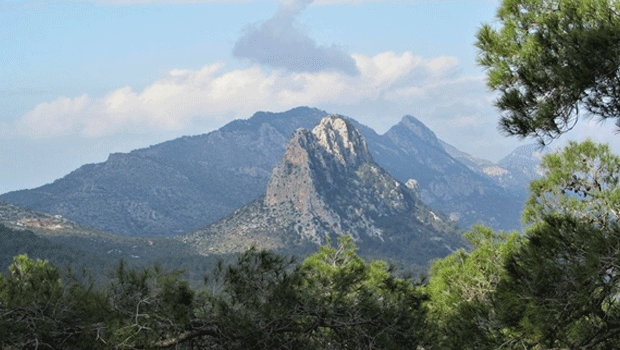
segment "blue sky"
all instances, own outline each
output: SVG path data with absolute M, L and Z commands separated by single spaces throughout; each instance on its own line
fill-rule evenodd
M 493 95 L 486 89 L 483 70 L 476 65 L 475 34 L 481 23 L 492 21 L 499 2 L 487 0 L 435 1 L 286 0 L 278 1 L 128 0 L 71 1 L 55 0 L 0 0 L 0 180 L 0 192 L 39 186 L 58 178 L 84 164 L 104 161 L 109 153 L 129 151 L 183 135 L 207 133 L 234 119 L 250 117 L 256 110 L 283 111 L 303 104 L 352 117 L 382 133 L 408 113 L 427 124 L 442 139 L 471 154 L 497 161 L 520 143 L 517 139 L 503 137 L 497 130 L 497 114 L 492 105 Z M 565 140 L 590 134 L 600 141 L 614 141 L 612 124 L 584 123 Z

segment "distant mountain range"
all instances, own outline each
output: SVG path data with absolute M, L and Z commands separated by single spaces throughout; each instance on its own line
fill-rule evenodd
M 521 228 L 520 215 L 526 195 L 526 183 L 521 184 L 499 181 L 492 172 L 484 171 L 467 161 L 475 159 L 504 172 L 506 177 L 522 177 L 519 173 L 488 161 L 483 161 L 462 152 L 438 139 L 433 132 L 413 116 L 405 116 L 399 123 L 391 128 L 384 135 L 379 135 L 369 128 L 360 125 L 360 129 L 368 141 L 368 147 L 377 163 L 400 181 L 405 182 L 412 178 L 418 182 L 422 199 L 429 205 L 445 213 L 453 220 L 458 221 L 461 227 L 467 228 L 476 223 L 481 223 L 497 229 L 512 230 Z
M 530 181 L 541 176 L 542 172 L 539 166 L 543 155 L 547 152 L 539 147 L 539 145 L 535 144 L 524 145 L 517 148 L 497 163 L 475 157 L 463 152 L 448 144 L 442 142 L 444 148 L 452 157 L 465 165 L 472 170 L 495 182 L 499 186 L 513 192 L 518 196 L 522 196 L 524 191 L 528 188 Z
M 300 107 L 281 113 L 259 112 L 247 120 L 236 120 L 218 130 L 202 135 L 184 137 L 127 153 L 114 153 L 103 163 L 85 165 L 53 183 L 33 189 L 10 192 L 0 196 L 0 200 L 33 210 L 60 216 L 86 226 L 123 235 L 153 236 L 182 234 L 197 231 L 260 197 L 264 195 L 274 170 L 285 155 L 287 144 L 292 135 L 299 138 L 298 128 L 313 129 L 327 113 L 317 109 Z M 351 119 L 346 119 L 358 129 L 365 140 L 369 154 L 382 169 L 402 183 L 416 184 L 419 198 L 436 211 L 437 215 L 441 212 L 464 228 L 477 222 L 503 229 L 518 229 L 527 180 L 535 175 L 537 162 L 534 153 L 520 152 L 497 164 L 476 159 L 438 140 L 432 131 L 415 118 L 407 116 L 382 136 Z

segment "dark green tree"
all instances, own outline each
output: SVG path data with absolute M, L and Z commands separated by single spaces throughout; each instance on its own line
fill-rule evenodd
M 520 344 L 529 349 L 565 348 L 570 349 L 617 349 L 620 329 L 620 230 L 616 224 L 603 228 L 595 227 L 569 216 L 547 216 L 528 230 L 528 242 L 510 257 L 506 265 L 506 277 L 499 282 L 494 299 L 497 311 L 503 323 L 513 336 L 510 341 L 511 347 Z
M 46 261 L 34 261 L 25 256 L 16 257 L 9 274 L 0 278 L 0 348 L 13 349 L 153 349 L 164 348 L 187 349 L 411 349 L 424 344 L 426 317 L 422 303 L 424 299 L 417 286 L 407 279 L 395 277 L 392 270 L 383 262 L 366 263 L 355 254 L 355 247 L 350 238 L 343 238 L 337 247 L 325 247 L 302 263 L 270 252 L 252 249 L 241 255 L 235 264 L 218 266 L 203 290 L 197 293 L 192 290 L 180 271 L 163 272 L 159 267 L 133 269 L 122 262 L 110 274 L 108 283 L 98 287 L 84 279 L 77 279 L 61 272 Z
M 6 277 L 0 276 L 0 348 L 31 349 L 49 348 L 54 349 L 67 349 L 102 348 L 105 344 L 102 340 L 105 335 L 105 320 L 110 316 L 106 296 L 95 289 L 92 283 L 78 280 L 69 274 L 62 274 L 57 268 L 42 260 L 33 261 L 25 255 L 15 257 L 9 268 L 10 273 Z
M 593 116 L 603 119 L 610 118 L 620 125 L 620 2 L 613 0 L 503 0 L 497 13 L 498 24 L 484 24 L 478 33 L 476 45 L 479 49 L 479 63 L 488 69 L 488 85 L 500 94 L 495 104 L 503 113 L 499 127 L 508 134 L 524 137 L 532 136 L 545 143 L 557 137 L 574 126 L 580 115 Z
M 349 236 L 340 237 L 337 247 L 325 246 L 321 247 L 318 252 L 306 259 L 300 267 L 303 278 L 300 290 L 304 291 L 310 310 L 316 309 L 315 321 L 319 326 L 315 332 L 315 338 L 321 340 L 323 348 L 346 349 L 414 349 L 423 344 L 425 339 L 428 325 L 425 311 L 421 304 L 425 298 L 417 286 L 411 280 L 394 276 L 390 267 L 383 261 L 364 262 L 355 252 L 357 248 Z
M 259 251 L 253 248 L 240 256 L 235 264 L 225 266 L 220 263 L 209 280 L 210 291 L 200 294 L 198 306 L 198 330 L 200 336 L 195 338 L 194 342 L 202 347 L 208 347 L 216 349 L 288 349 L 301 348 L 308 332 L 307 318 L 304 313 L 303 302 L 297 290 L 300 278 L 295 259 L 285 257 L 266 251 Z M 313 348 L 310 341 L 307 348 Z
M 505 267 L 505 276 L 498 285 L 493 300 L 496 312 L 511 335 L 510 344 L 521 344 L 528 348 L 609 349 L 617 347 L 617 337 L 620 332 L 620 274 L 620 231 L 618 219 L 620 196 L 618 185 L 620 158 L 610 153 L 609 147 L 586 141 L 582 143 L 572 142 L 565 148 L 543 159 L 544 177 L 531 183 L 531 194 L 524 212 L 524 219 L 532 225 L 525 232 L 527 241 L 509 257 Z
M 430 298 L 425 304 L 428 308 L 431 321 L 436 325 L 437 332 L 433 342 L 433 348 L 442 349 L 496 349 L 508 339 L 501 321 L 497 316 L 492 297 L 500 280 L 506 276 L 504 265 L 507 260 L 523 243 L 523 237 L 517 233 L 498 233 L 489 228 L 478 226 L 464 235 L 471 247 L 470 253 L 461 249 L 444 258 L 434 261 L 430 270 L 431 279 L 424 289 Z
M 202 324 L 196 328 L 194 343 L 204 347 L 234 349 L 414 349 L 423 343 L 426 324 L 425 312 L 422 306 L 423 297 L 414 284 L 409 280 L 395 277 L 386 264 L 381 262 L 365 263 L 355 252 L 355 247 L 349 238 L 343 238 L 336 247 L 322 246 L 319 251 L 299 264 L 294 261 L 268 252 L 251 250 L 242 255 L 236 264 L 226 267 L 220 265 L 215 276 L 214 290 L 206 295 L 200 304 Z
M 117 349 L 151 348 L 164 347 L 179 341 L 178 337 L 185 332 L 193 329 L 192 321 L 196 318 L 194 311 L 195 303 L 195 293 L 189 286 L 188 281 L 182 279 L 183 273 L 175 270 L 168 272 L 164 272 L 157 266 L 138 270 L 128 268 L 122 260 L 113 272 L 107 290 L 107 294 L 112 313 L 112 317 L 107 324 L 108 330 L 107 343 Z

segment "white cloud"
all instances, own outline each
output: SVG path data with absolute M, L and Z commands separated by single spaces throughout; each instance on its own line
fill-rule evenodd
M 196 122 L 207 126 L 210 120 L 225 115 L 245 117 L 258 110 L 281 110 L 301 105 L 319 106 L 330 105 L 351 105 L 371 101 L 388 104 L 412 105 L 431 98 L 439 98 L 444 101 L 467 98 L 461 91 L 443 91 L 447 89 L 467 89 L 470 81 L 462 82 L 448 74 L 457 63 L 454 58 L 444 58 L 426 59 L 407 52 L 400 54 L 386 52 L 372 57 L 361 55 L 352 55 L 360 74 L 355 76 L 335 71 L 309 72 L 292 72 L 285 70 L 266 70 L 258 66 L 241 69 L 225 71 L 222 63 L 211 64 L 197 70 L 174 69 L 140 91 L 135 91 L 129 86 L 112 91 L 102 97 L 96 98 L 85 95 L 73 98 L 60 97 L 54 101 L 40 104 L 21 118 L 18 124 L 21 133 L 36 137 L 76 134 L 88 137 L 96 137 L 124 132 L 147 132 L 151 130 L 181 130 Z
M 18 128 L 29 130 L 34 137 L 49 135 L 65 135 L 74 133 L 79 128 L 80 120 L 84 119 L 84 116 L 88 114 L 88 110 L 93 102 L 86 94 L 72 99 L 65 97 L 60 97 L 54 101 L 37 105 L 34 109 L 21 118 L 18 122 Z

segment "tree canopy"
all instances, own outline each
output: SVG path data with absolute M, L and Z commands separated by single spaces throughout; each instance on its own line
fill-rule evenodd
M 495 105 L 503 112 L 499 128 L 508 134 L 524 137 L 534 137 L 544 144 L 572 128 L 582 114 L 603 119 L 612 118 L 620 128 L 620 2 L 613 0 L 504 0 L 497 12 L 498 23 L 484 24 L 477 34 L 478 59 L 480 64 L 488 70 L 488 85 L 500 94 Z
M 531 195 L 526 205 L 524 217 L 529 224 L 522 235 L 496 233 L 487 228 L 479 227 L 466 234 L 473 251 L 460 250 L 432 264 L 431 278 L 425 289 L 430 297 L 427 304 L 431 321 L 435 324 L 436 342 L 441 349 L 488 349 L 507 348 L 530 349 L 617 349 L 617 337 L 620 333 L 620 273 L 620 227 L 618 222 L 620 158 L 610 152 L 608 147 L 588 140 L 582 143 L 572 142 L 565 148 L 543 158 L 544 177 L 531 182 Z
M 620 284 L 618 270 L 620 266 L 620 229 L 614 224 L 604 228 L 599 228 L 566 215 L 553 215 L 545 218 L 529 229 L 527 234 L 528 242 L 512 255 L 505 264 L 506 276 L 498 284 L 493 298 L 496 312 L 507 333 L 511 334 L 510 344 L 519 344 L 528 349 L 617 349 L 620 330 L 620 306 L 619 302 Z
M 613 223 L 617 223 L 620 216 L 620 157 L 612 153 L 607 145 L 599 144 L 587 140 L 580 143 L 572 141 L 560 151 L 544 156 L 541 165 L 544 175 L 540 178 L 530 183 L 530 195 L 526 203 L 523 213 L 524 223 L 535 223 L 550 215 L 557 214 L 571 215 L 585 223 L 601 228 L 609 227 Z
M 343 238 L 336 247 L 321 247 L 319 251 L 302 262 L 266 251 L 252 249 L 241 255 L 233 265 L 219 264 L 207 280 L 206 286 L 198 291 L 193 290 L 180 271 L 163 272 L 159 267 L 134 269 L 121 262 L 110 274 L 106 285 L 98 286 L 62 271 L 45 261 L 31 259 L 24 255 L 16 256 L 7 273 L 0 278 L 0 349 L 154 349 L 158 348 L 201 349 L 415 349 L 427 339 L 426 314 L 422 305 L 424 295 L 411 280 L 395 276 L 387 264 L 382 262 L 365 262 L 355 252 L 356 248 L 350 238 Z
M 437 334 L 434 340 L 438 349 L 492 349 L 498 347 L 506 338 L 502 331 L 503 325 L 496 316 L 492 299 L 498 283 L 507 275 L 504 265 L 507 260 L 523 243 L 523 237 L 515 232 L 511 233 L 495 232 L 488 227 L 477 226 L 464 235 L 471 245 L 471 252 L 461 249 L 433 263 L 430 270 L 431 278 L 424 288 L 429 298 L 426 303 L 431 321 L 435 324 Z

